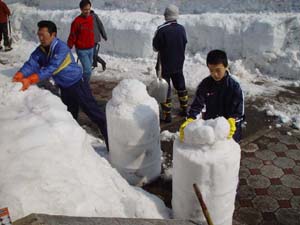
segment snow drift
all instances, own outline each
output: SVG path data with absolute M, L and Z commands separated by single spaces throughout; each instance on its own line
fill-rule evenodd
M 21 83 L 15 84 L 0 74 L 0 172 L 0 206 L 9 208 L 13 221 L 31 213 L 41 213 L 80 216 L 160 218 L 168 218 L 167 210 L 161 200 L 139 188 L 131 187 L 106 160 L 98 155 L 91 146 L 91 140 L 84 130 L 78 125 L 59 98 L 44 90 L 34 87 L 25 92 L 20 92 Z

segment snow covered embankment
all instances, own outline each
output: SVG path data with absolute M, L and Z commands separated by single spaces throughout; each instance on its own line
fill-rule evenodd
M 9 208 L 13 221 L 31 213 L 39 213 L 80 216 L 158 218 L 168 218 L 168 211 L 161 200 L 139 188 L 130 186 L 105 159 L 99 156 L 91 146 L 91 141 L 87 134 L 77 123 L 67 111 L 65 106 L 60 99 L 48 92 L 33 86 L 27 92 L 19 92 L 21 84 L 12 84 L 8 78 L 0 75 L 0 172 L 0 206 Z
M 251 70 L 259 69 L 261 73 L 277 77 L 299 79 L 300 61 L 299 43 L 300 31 L 300 13 L 288 14 L 229 14 L 209 13 L 197 15 L 181 15 L 179 22 L 185 25 L 189 42 L 187 46 L 187 53 L 192 56 L 199 52 L 205 60 L 207 52 L 212 49 L 218 48 L 226 50 L 230 59 L 235 60 L 242 59 L 247 67 Z M 103 22 L 108 34 L 108 42 L 101 42 L 101 52 L 107 53 L 113 55 L 131 57 L 153 57 L 152 42 L 152 38 L 158 25 L 164 22 L 163 17 L 146 13 L 138 12 L 104 11 L 96 10 Z M 20 4 L 11 5 L 14 11 L 14 15 L 12 20 L 14 28 L 27 40 L 36 40 L 35 30 L 37 21 L 43 19 L 48 19 L 53 20 L 59 27 L 58 36 L 63 40 L 67 40 L 71 22 L 79 13 L 78 9 L 74 10 L 38 10 L 35 8 L 30 8 Z

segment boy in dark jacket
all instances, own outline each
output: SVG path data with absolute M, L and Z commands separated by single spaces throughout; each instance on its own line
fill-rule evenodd
M 225 117 L 228 121 L 230 125 L 230 133 L 228 138 L 232 137 L 238 143 L 241 139 L 241 126 L 244 116 L 244 98 L 243 93 L 239 84 L 229 73 L 227 69 L 228 67 L 228 62 L 226 52 L 219 50 L 213 50 L 207 54 L 207 65 L 210 71 L 210 76 L 209 76 L 202 80 L 197 89 L 195 97 L 188 113 L 187 120 L 181 125 L 180 130 L 181 139 L 183 139 L 184 135 L 183 131 L 187 124 L 194 120 L 204 107 L 205 105 L 206 111 L 202 113 L 202 119 L 206 120 L 210 119 L 214 119 L 221 116 Z
M 171 122 L 171 110 L 172 106 L 171 99 L 171 93 L 170 80 L 172 80 L 173 85 L 177 92 L 180 104 L 181 110 L 181 115 L 186 116 L 187 105 L 188 101 L 188 96 L 187 91 L 185 85 L 185 80 L 183 74 L 183 66 L 185 58 L 185 50 L 187 41 L 186 34 L 185 30 L 183 26 L 177 23 L 177 20 L 179 15 L 179 11 L 176 6 L 171 4 L 165 10 L 164 14 L 166 22 L 160 26 L 158 28 L 153 39 L 153 47 L 155 51 L 158 51 L 158 60 L 161 64 L 162 72 L 162 77 L 169 83 L 169 88 L 166 102 L 162 104 L 163 118 L 164 122 Z
M 71 52 L 67 45 L 56 37 L 57 29 L 55 24 L 51 21 L 40 21 L 38 24 L 38 32 L 37 34 L 41 44 L 35 50 L 31 55 L 29 59 L 13 77 L 13 82 L 20 82 L 24 85 L 21 90 L 26 91 L 30 86 L 30 85 L 38 83 L 38 82 L 52 77 L 61 90 L 61 98 L 63 102 L 67 107 L 67 109 L 72 115 L 75 120 L 78 117 L 79 107 L 84 111 L 91 120 L 97 124 L 105 140 L 106 145 L 108 150 L 108 143 L 106 119 L 105 113 L 101 111 L 97 104 L 97 103 L 92 94 L 88 82 L 83 79 L 82 70 L 75 61 Z
M 93 16 L 94 34 L 94 40 L 95 42 L 93 56 L 93 67 L 97 67 L 97 62 L 99 62 L 102 66 L 103 71 L 107 70 L 106 69 L 106 62 L 99 56 L 98 55 L 100 47 L 100 44 L 99 44 L 102 38 L 106 41 L 107 41 L 107 35 L 106 33 L 102 22 L 96 13 L 92 10 L 91 11 L 91 15 Z

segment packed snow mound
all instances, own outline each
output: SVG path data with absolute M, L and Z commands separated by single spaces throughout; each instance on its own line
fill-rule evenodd
M 149 1 L 139 0 L 129 0 L 125 1 L 115 0 L 98 0 L 96 1 L 92 1 L 92 6 L 101 9 L 123 9 L 131 11 L 142 11 L 154 13 L 162 13 L 166 6 L 171 3 L 176 4 L 182 13 L 194 13 L 217 12 L 227 13 L 230 12 L 291 12 L 289 11 L 300 12 L 300 4 L 298 0 L 283 0 L 279 1 L 263 0 L 189 0 L 190 1 L 182 0 L 153 0 Z M 29 6 L 33 6 L 44 9 L 71 9 L 78 8 L 79 0 L 73 0 L 64 1 L 56 0 L 46 1 L 44 0 L 6 0 L 7 3 L 11 3 L 22 2 Z
M 162 201 L 139 188 L 130 186 L 108 162 L 105 158 L 98 155 L 91 146 L 91 140 L 84 130 L 78 125 L 59 98 L 46 91 L 33 86 L 24 92 L 20 92 L 21 83 L 11 83 L 10 78 L 0 75 L 0 170 L 0 205 L 9 208 L 13 221 L 31 213 L 41 213 L 77 216 L 122 217 L 157 218 L 168 218 L 167 210 Z
M 201 210 L 199 210 L 199 203 L 193 190 L 193 184 L 196 183 L 200 189 L 205 203 L 212 218 L 214 218 L 214 224 L 219 225 L 232 225 L 232 218 L 234 210 L 236 193 L 239 178 L 238 177 L 239 171 L 241 150 L 239 144 L 232 139 L 226 139 L 229 132 L 229 124 L 225 118 L 220 117 L 213 120 L 204 121 L 202 120 L 197 120 L 187 125 L 184 131 L 184 142 L 179 141 L 179 137 L 175 140 L 173 148 L 172 202 L 174 218 L 187 219 L 191 219 L 205 224 L 205 218 Z
M 203 119 L 196 120 L 188 124 L 184 130 L 184 143 L 197 146 L 198 145 L 212 144 L 220 140 L 222 141 L 226 139 L 229 133 L 230 126 L 226 119 L 223 117 L 217 117 L 219 118 L 208 120 L 201 120 Z
M 133 79 L 123 79 L 113 90 L 112 99 L 106 104 L 107 127 L 109 139 L 109 144 L 110 148 L 109 157 L 111 163 L 130 184 L 141 184 L 150 182 L 159 176 L 161 171 L 161 152 L 159 136 L 160 135 L 159 118 L 159 107 L 155 99 L 149 96 L 146 90 L 146 86 L 140 81 Z
M 237 14 L 206 13 L 197 15 L 189 14 L 181 15 L 178 22 L 185 26 L 188 38 L 187 51 L 187 56 L 195 57 L 201 55 L 200 62 L 204 61 L 208 52 L 213 49 L 224 49 L 227 53 L 230 60 L 242 60 L 247 70 L 253 72 L 257 71 L 271 76 L 284 78 L 299 79 L 300 61 L 299 39 L 300 33 L 300 13 L 285 13 Z M 100 17 L 106 29 L 108 36 L 108 42 L 101 41 L 101 53 L 105 53 L 117 56 L 136 58 L 154 58 L 155 54 L 152 47 L 152 38 L 158 26 L 164 22 L 163 15 L 155 15 L 143 12 L 129 12 L 117 10 L 111 11 L 105 11 L 96 9 L 95 11 Z M 79 13 L 79 9 L 67 10 L 41 10 L 31 7 L 26 7 L 21 4 L 14 4 L 10 6 L 14 12 L 11 20 L 15 39 L 24 39 L 28 41 L 37 41 L 36 34 L 36 22 L 43 19 L 49 19 L 54 21 L 58 27 L 58 37 L 66 42 L 69 34 L 71 22 Z

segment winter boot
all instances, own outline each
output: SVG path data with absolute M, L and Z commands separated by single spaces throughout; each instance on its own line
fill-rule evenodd
M 178 97 L 180 104 L 181 112 L 179 114 L 180 116 L 185 117 L 187 116 L 188 100 L 188 94 L 187 90 L 179 90 L 178 92 L 177 90 Z
M 5 46 L 5 52 L 10 51 L 13 49 L 9 46 Z
M 1 44 L 0 46 L 0 50 L 4 49 L 3 48 Z
M 172 106 L 171 99 L 172 98 L 167 98 L 166 102 L 161 104 L 163 117 L 162 118 L 161 120 L 165 122 L 166 123 L 170 123 L 172 122 L 171 111 Z

